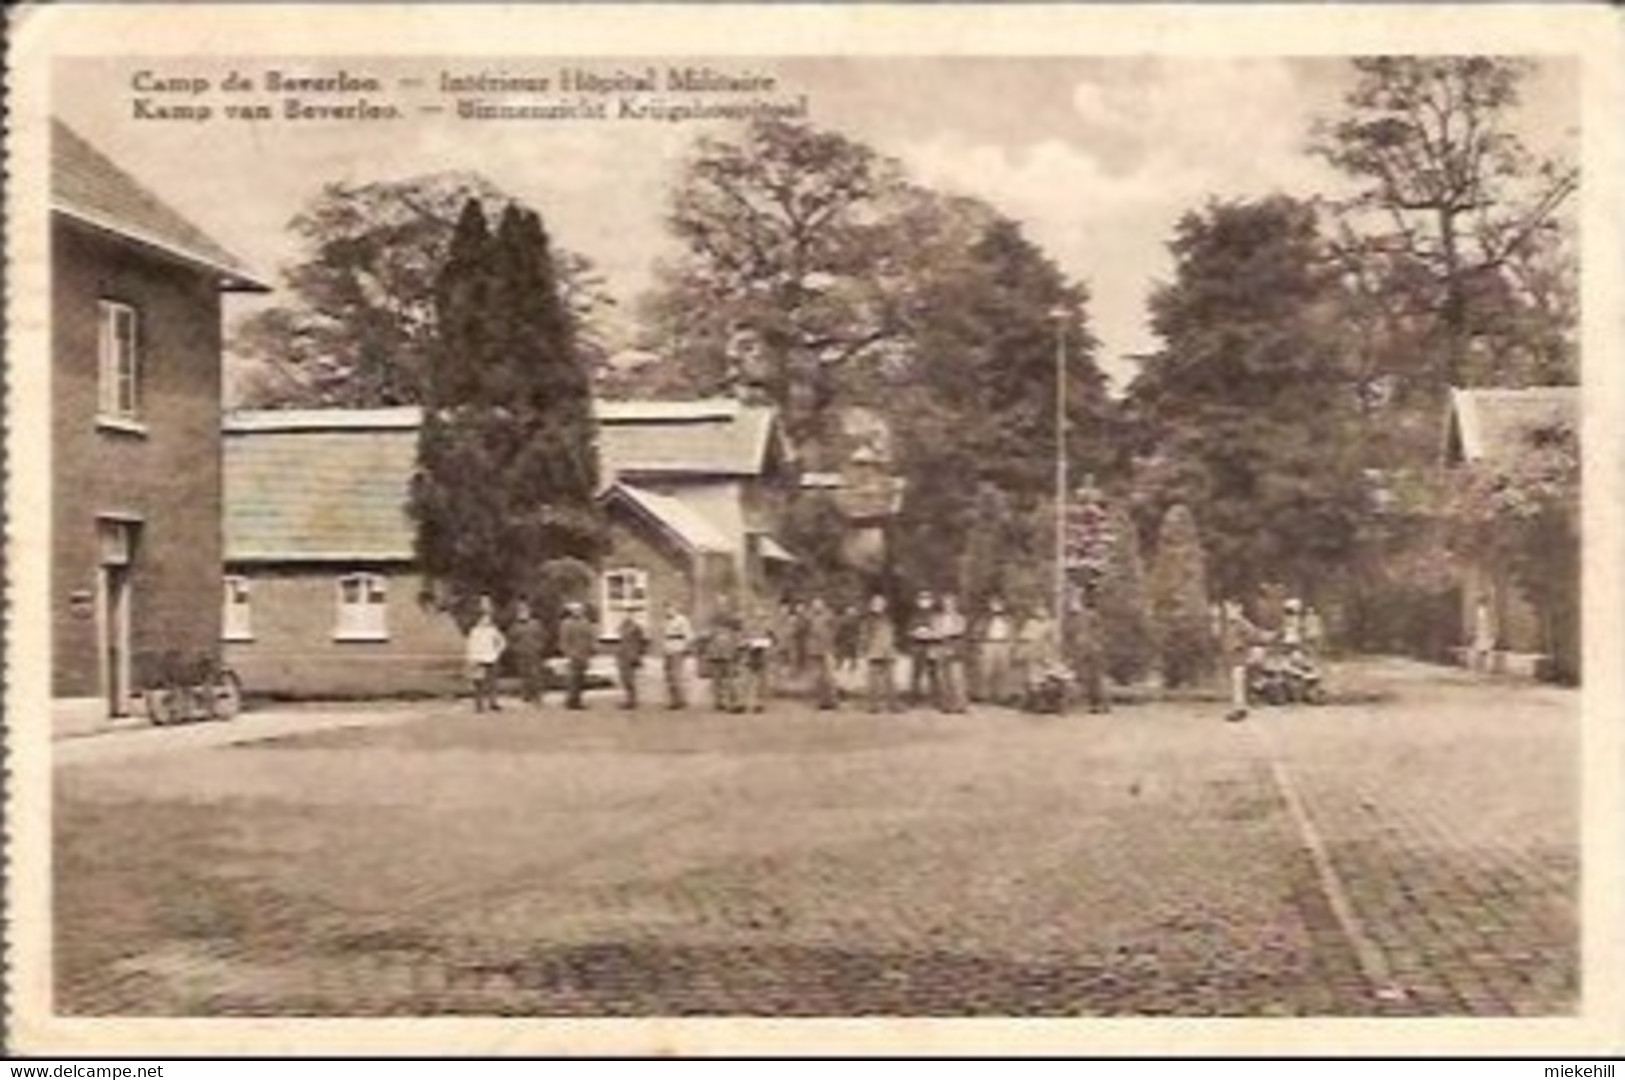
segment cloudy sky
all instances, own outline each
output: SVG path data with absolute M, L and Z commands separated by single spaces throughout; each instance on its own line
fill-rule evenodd
M 1320 59 L 730 59 L 714 67 L 773 75 L 780 95 L 807 95 L 813 122 L 851 135 L 900 160 L 915 179 L 939 188 L 981 197 L 1019 221 L 1071 276 L 1088 284 L 1103 365 L 1120 379 L 1133 373 L 1129 356 L 1155 346 L 1143 320 L 1146 295 L 1171 269 L 1164 246 L 1176 217 L 1212 197 L 1331 191 L 1339 181 L 1304 150 L 1313 118 L 1335 111 L 1348 77 L 1343 62 Z M 653 259 L 670 250 L 661 221 L 670 180 L 701 125 L 648 122 L 477 122 L 417 114 L 391 123 L 212 121 L 204 124 L 132 119 L 132 80 L 140 70 L 222 79 L 226 69 L 215 61 L 62 60 L 56 73 L 53 111 L 262 272 L 270 275 L 298 254 L 285 223 L 328 180 L 370 181 L 451 169 L 479 171 L 541 211 L 557 241 L 596 259 L 624 301 L 645 286 Z M 307 74 L 350 72 L 437 82 L 441 71 L 553 74 L 570 60 L 324 60 L 318 63 L 269 59 L 232 65 L 252 75 L 272 67 Z M 1573 138 L 1576 110 L 1572 70 L 1550 65 L 1528 86 L 1521 129 L 1538 150 L 1560 146 Z M 598 72 L 640 68 L 642 60 L 583 61 Z

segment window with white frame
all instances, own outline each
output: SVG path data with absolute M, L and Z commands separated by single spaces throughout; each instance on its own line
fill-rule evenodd
M 224 578 L 222 636 L 225 641 L 249 641 L 253 639 L 249 580 L 245 577 L 232 575 Z
M 629 613 L 639 625 L 647 629 L 649 600 L 647 571 L 637 568 L 617 568 L 606 571 L 602 576 L 604 627 L 610 635 L 617 635 L 619 626 Z
M 384 576 L 371 573 L 356 573 L 343 576 L 338 580 L 337 597 L 337 615 L 334 634 L 335 640 L 352 641 L 387 641 L 387 582 Z
M 127 304 L 104 300 L 99 305 L 98 363 L 99 369 L 98 411 L 103 418 L 134 420 L 138 416 L 139 390 L 138 320 L 136 309 Z

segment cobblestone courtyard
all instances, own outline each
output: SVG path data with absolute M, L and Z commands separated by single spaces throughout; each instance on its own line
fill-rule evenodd
M 1039 717 L 991 710 L 966 715 L 819 713 L 789 704 L 766 716 L 617 711 L 603 694 L 587 714 L 513 709 L 481 718 L 451 703 L 364 711 L 321 724 L 246 718 L 230 728 L 130 732 L 59 742 L 56 799 L 56 976 L 58 1012 L 181 1015 L 586 1014 L 1250 1015 L 1555 1014 L 1577 1007 L 1577 696 L 1555 690 L 1482 684 L 1396 664 L 1361 672 L 1384 692 L 1382 703 L 1260 712 L 1248 724 L 1223 725 L 1213 705 L 1143 704 L 1102 716 Z

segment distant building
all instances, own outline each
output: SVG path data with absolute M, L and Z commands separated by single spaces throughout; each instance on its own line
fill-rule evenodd
M 60 121 L 51 130 L 52 593 L 53 691 L 63 717 L 94 721 L 127 713 L 149 657 L 171 650 L 197 653 L 217 651 L 221 628 L 217 598 L 221 568 L 221 332 L 222 292 L 267 290 L 241 262 Z
M 1536 447 L 1541 433 L 1564 428 L 1577 432 L 1580 412 L 1580 388 L 1565 386 L 1518 389 L 1453 389 L 1445 453 L 1447 469 L 1473 465 L 1495 467 L 1513 466 Z M 1546 652 L 1551 647 L 1539 613 L 1517 586 L 1507 569 L 1480 558 L 1467 562 L 1461 576 L 1461 642 L 1473 641 L 1480 602 L 1485 603 L 1503 665 Z
M 839 435 L 836 444 L 840 469 L 803 472 L 799 480 L 803 492 L 820 492 L 832 498 L 846 525 L 841 555 L 847 566 L 871 576 L 882 572 L 886 558 L 886 537 L 889 524 L 900 511 L 905 484 L 896 474 L 891 427 L 880 412 L 862 407 L 849 407 L 841 410 Z
M 419 604 L 421 580 L 413 563 L 413 526 L 406 509 L 421 413 L 409 407 L 372 410 L 296 410 L 235 413 L 225 423 L 227 573 L 223 627 L 229 657 L 249 692 L 328 696 L 450 689 L 460 683 L 461 642 L 452 620 Z M 663 603 L 678 604 L 703 624 L 723 594 L 740 603 L 773 603 L 791 556 L 773 535 L 793 479 L 774 409 L 727 400 L 689 402 L 597 402 L 602 500 L 609 524 L 610 548 L 602 564 L 595 600 L 604 637 L 612 635 L 626 613 L 647 623 Z

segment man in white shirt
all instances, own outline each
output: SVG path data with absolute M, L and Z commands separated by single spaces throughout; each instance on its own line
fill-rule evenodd
M 501 711 L 496 692 L 497 666 L 506 648 L 506 638 L 494 622 L 492 600 L 487 596 L 481 596 L 478 619 L 468 632 L 465 645 L 465 655 L 472 687 L 476 712 L 484 712 L 488 706 L 492 711 Z
M 668 708 L 675 710 L 685 708 L 687 703 L 686 682 L 686 663 L 693 644 L 693 632 L 690 620 L 676 605 L 667 605 L 663 622 L 660 646 L 668 698 Z

